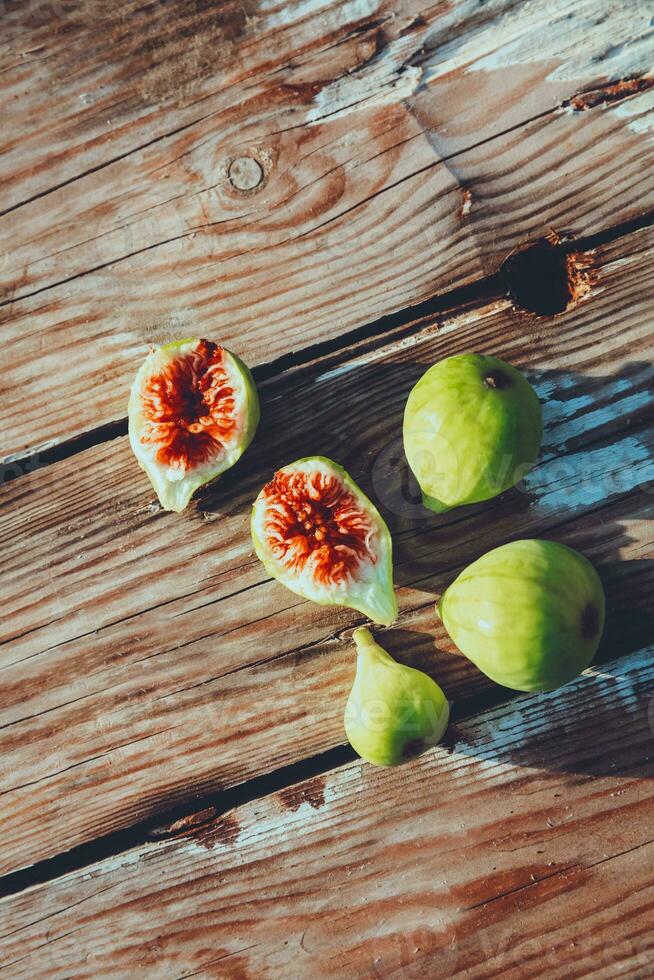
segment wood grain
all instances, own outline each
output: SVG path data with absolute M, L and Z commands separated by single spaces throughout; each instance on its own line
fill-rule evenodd
M 654 231 L 646 230 L 600 250 L 592 258 L 594 287 L 588 299 L 562 316 L 546 322 L 513 310 L 508 302 L 453 313 L 382 346 L 319 362 L 262 386 L 265 422 L 255 447 L 225 479 L 205 492 L 183 517 L 160 513 L 122 438 L 5 485 L 1 492 L 5 545 L 2 575 L 7 607 L 0 650 L 0 743 L 4 764 L 0 805 L 6 836 L 0 866 L 5 873 L 151 815 L 196 794 L 209 793 L 342 743 L 341 712 L 354 667 L 348 632 L 360 620 L 355 613 L 306 604 L 267 578 L 252 554 L 247 528 L 250 502 L 275 467 L 311 452 L 334 456 L 379 502 L 393 530 L 402 618 L 383 640 L 399 657 L 426 667 L 455 699 L 489 689 L 483 678 L 445 643 L 432 612 L 435 597 L 464 563 L 511 537 L 548 535 L 578 546 L 599 564 L 607 584 L 613 623 L 603 656 L 636 649 L 651 631 L 653 454 L 652 307 Z M 486 506 L 435 519 L 417 506 L 401 462 L 400 427 L 405 398 L 416 379 L 434 359 L 465 349 L 486 350 L 526 368 L 545 404 L 547 426 L 542 457 L 522 487 Z
M 561 233 L 589 235 L 654 208 L 654 193 L 646 175 L 654 163 L 651 129 L 652 89 L 587 99 L 588 111 L 577 110 L 575 96 L 651 69 L 654 42 L 646 10 L 635 11 L 631 0 L 540 0 L 527 6 L 501 0 L 488 12 L 469 0 L 445 0 L 431 5 L 400 0 L 233 4 L 138 4 L 125 0 L 91 18 L 60 4 L 54 27 L 39 5 L 9 12 L 7 41 L 0 57 L 10 127 L 0 159 L 0 187 L 10 194 L 0 217 L 0 321 L 3 333 L 3 396 L 0 411 L 0 459 L 22 456 L 124 416 L 129 382 L 148 345 L 185 333 L 204 333 L 233 346 L 252 365 L 336 336 L 494 271 L 512 247 L 553 227 Z M 230 161 L 246 154 L 258 160 L 266 177 L 254 191 L 242 195 L 228 180 Z M 108 38 L 114 48 L 110 64 L 103 57 Z
M 653 776 L 651 691 L 654 672 L 651 647 L 586 674 L 557 693 L 522 698 L 455 725 L 445 745 L 398 769 L 378 770 L 358 761 L 212 819 L 206 814 L 170 830 L 172 840 L 153 842 L 1 901 L 0 957 L 10 976 L 160 976 L 163 962 L 168 976 L 237 978 L 448 977 L 650 977 L 654 967 L 652 837 Z

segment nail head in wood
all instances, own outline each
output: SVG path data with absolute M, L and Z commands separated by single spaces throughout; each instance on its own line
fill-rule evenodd
M 243 156 L 232 161 L 229 167 L 228 174 L 230 182 L 237 190 L 246 192 L 253 190 L 261 184 L 263 180 L 264 174 L 263 168 L 257 160 L 252 157 L 247 156 Z

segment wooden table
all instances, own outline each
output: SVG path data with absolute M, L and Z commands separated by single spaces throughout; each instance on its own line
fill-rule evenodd
M 431 978 L 436 977 L 651 977 L 654 973 L 654 646 L 654 2 L 650 0 L 77 0 L 5 0 L 0 6 L 0 235 L 2 538 L 0 965 L 7 977 Z M 251 502 L 275 467 L 318 452 L 339 460 L 378 503 L 393 532 L 401 619 L 378 638 L 399 659 L 431 673 L 455 703 L 446 743 L 401 768 L 381 771 L 359 761 L 345 742 L 341 716 L 354 671 L 353 610 L 312 606 L 267 577 L 254 555 L 247 526 Z M 493 685 L 453 648 L 433 614 L 436 598 L 464 565 L 494 545 L 523 536 L 542 536 L 577 546 L 597 564 L 608 592 L 608 624 L 596 665 L 559 693 L 519 696 Z M 518 488 L 485 505 L 437 517 L 418 506 L 401 451 L 401 418 L 407 393 L 428 364 L 470 348 L 499 355 L 527 372 L 543 402 L 547 427 L 540 460 Z M 225 342 L 255 368 L 264 417 L 254 445 L 232 472 L 201 492 L 182 516 L 162 512 L 128 448 L 125 414 L 129 384 L 149 345 L 192 334 Z

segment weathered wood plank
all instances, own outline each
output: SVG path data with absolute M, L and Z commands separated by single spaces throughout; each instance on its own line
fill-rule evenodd
M 402 619 L 384 638 L 396 653 L 429 668 L 454 698 L 485 690 L 485 681 L 463 658 L 451 656 L 433 618 L 433 601 L 460 565 L 510 537 L 550 534 L 584 549 L 604 569 L 614 617 L 630 629 L 610 633 L 607 654 L 634 648 L 650 625 L 651 559 L 653 458 L 652 309 L 654 231 L 644 231 L 596 253 L 593 294 L 577 308 L 547 323 L 513 310 L 507 302 L 450 316 L 394 343 L 342 362 L 321 363 L 264 385 L 264 424 L 259 440 L 235 470 L 180 517 L 160 513 L 122 438 L 4 486 L 1 492 L 6 545 L 2 573 L 7 608 L 0 651 L 0 749 L 5 762 L 0 803 L 6 842 L 0 866 L 6 872 L 157 812 L 193 794 L 212 791 L 341 743 L 341 708 L 351 679 L 352 653 L 342 639 L 358 620 L 357 614 L 306 604 L 267 578 L 252 554 L 248 533 L 249 505 L 274 467 L 312 451 L 334 456 L 379 500 L 394 533 Z M 407 496 L 398 437 L 407 392 L 428 362 L 470 347 L 495 353 L 527 368 L 545 401 L 547 429 L 543 456 L 522 488 L 474 511 L 431 519 Z M 600 520 L 594 512 L 608 503 Z
M 65 20 L 46 42 L 42 23 L 30 43 L 50 52 L 27 70 L 48 73 L 64 126 L 54 117 L 34 131 L 35 145 L 22 138 L 5 157 L 6 179 L 18 187 L 24 171 L 31 194 L 44 194 L 39 167 L 23 156 L 59 135 L 65 149 L 50 158 L 60 188 L 0 217 L 3 305 L 0 311 L 7 360 L 0 420 L 2 458 L 23 454 L 124 416 L 126 390 L 146 345 L 187 331 L 210 334 L 234 346 L 252 365 L 326 339 L 493 271 L 512 246 L 551 228 L 579 235 L 595 232 L 654 208 L 654 190 L 645 176 L 654 163 L 651 129 L 652 91 L 644 91 L 583 111 L 561 105 L 585 90 L 650 69 L 654 53 L 649 18 L 627 0 L 607 6 L 607 1 L 542 0 L 527 7 L 503 0 L 487 12 L 468 0 L 430 5 L 352 1 L 342 4 L 301 3 L 286 10 L 284 6 L 250 12 L 259 28 L 255 41 L 236 7 L 223 26 L 212 7 L 194 13 L 181 3 L 179 35 L 198 36 L 201 49 L 217 31 L 221 49 L 245 51 L 245 60 L 218 57 L 219 75 L 200 74 L 190 121 L 184 86 L 190 61 L 202 56 L 175 43 L 171 21 L 145 15 L 129 2 L 96 21 Z M 79 87 L 82 78 L 92 94 L 118 86 L 124 72 L 130 83 L 108 131 L 103 97 L 89 111 L 90 138 L 78 139 Z M 257 156 L 266 175 L 259 191 L 239 194 L 228 181 L 229 162 L 241 154 Z M 142 65 L 149 50 L 166 51 L 182 78 L 180 106 L 155 92 L 160 63 Z M 97 63 L 97 35 L 106 43 L 107 17 L 118 38 L 116 79 Z M 10 104 L 34 128 L 34 110 L 20 70 Z M 75 84 L 59 77 L 71 44 L 88 49 Z M 130 37 L 132 18 L 148 27 L 142 49 Z M 278 41 L 265 58 L 270 31 Z M 102 147 L 116 136 L 111 158 Z M 85 156 L 74 171 L 78 143 Z M 151 84 L 150 102 L 138 91 Z M 107 165 L 89 163 L 102 153 Z M 487 108 L 504 105 L 494 117 Z
M 149 144 L 167 138 L 217 111 L 250 98 L 253 92 L 271 85 L 270 76 L 310 57 L 322 58 L 331 46 L 345 46 L 345 71 L 350 43 L 382 9 L 377 0 L 300 0 L 290 3 L 262 0 L 216 3 L 206 0 L 180 0 L 143 4 L 136 0 L 125 0 L 109 6 L 99 2 L 78 5 L 44 1 L 3 6 L 0 64 L 3 76 L 2 109 L 9 126 L 3 131 L 0 176 L 4 207 L 16 209 L 36 197 L 43 196 L 89 172 L 99 170 Z M 411 20 L 404 18 L 400 30 Z
M 457 724 L 443 746 L 396 770 L 379 770 L 358 761 L 212 819 L 210 814 L 170 829 L 174 839 L 148 844 L 1 901 L 0 960 L 14 977 L 69 976 L 195 976 L 228 978 L 442 976 L 455 977 L 649 977 L 654 967 L 652 844 L 651 812 L 654 801 L 651 695 L 654 670 L 651 647 L 590 672 L 557 693 L 524 697 Z
M 472 67 L 470 110 L 481 95 L 492 98 L 487 119 L 462 117 L 446 136 L 450 150 L 468 144 L 470 131 L 492 133 L 491 117 L 508 127 L 525 121 L 520 103 L 528 105 L 531 115 L 553 108 L 564 98 L 570 77 L 578 79 L 597 73 L 596 63 L 602 62 L 607 80 L 651 69 L 647 14 L 625 1 L 612 4 L 610 28 L 602 21 L 607 8 L 603 1 L 537 0 L 524 12 L 515 0 L 496 0 L 490 9 L 480 9 L 475 0 L 450 0 L 434 3 L 394 0 L 298 0 L 288 3 L 265 0 L 219 3 L 190 0 L 145 5 L 129 0 L 110 6 L 91 2 L 82 7 L 48 1 L 3 6 L 0 66 L 3 75 L 2 110 L 8 124 L 1 141 L 0 186 L 8 207 L 16 207 L 112 160 L 231 104 L 276 84 L 270 77 L 282 72 L 285 80 L 331 82 L 339 66 L 345 77 L 337 87 L 350 103 L 348 88 L 362 87 L 362 78 L 347 79 L 353 69 L 364 68 L 364 84 L 375 56 L 397 38 L 416 35 L 426 82 L 448 84 L 452 74 Z M 505 99 L 485 75 L 509 65 L 523 94 Z M 393 82 L 393 67 L 388 64 L 388 82 Z M 105 58 L 110 43 L 112 59 Z

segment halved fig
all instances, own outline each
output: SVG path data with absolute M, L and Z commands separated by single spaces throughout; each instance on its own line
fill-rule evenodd
M 234 465 L 253 439 L 259 420 L 259 403 L 256 388 L 249 369 L 238 357 L 219 345 L 205 339 L 185 339 L 155 349 L 148 356 L 136 376 L 129 401 L 129 433 L 131 446 L 140 465 L 148 475 L 164 509 L 178 512 L 183 510 L 196 490 Z
M 263 489 L 254 504 L 251 525 L 253 542 L 257 554 L 269 573 L 298 595 L 324 605 L 342 605 L 356 609 L 378 624 L 390 625 L 398 615 L 392 577 L 392 543 L 389 530 L 375 506 L 363 493 L 342 467 L 325 457 L 313 457 L 299 460 L 280 469 Z

